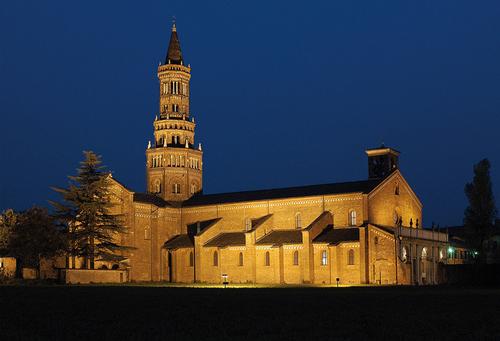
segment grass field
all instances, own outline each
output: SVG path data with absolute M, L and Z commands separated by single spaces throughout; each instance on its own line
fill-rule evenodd
M 137 286 L 0 286 L 0 340 L 23 339 L 27 340 L 90 339 L 176 340 L 191 339 L 330 339 L 467 339 L 500 338 L 500 289 L 488 289 L 433 287 L 411 288 L 407 287 L 321 288 L 186 288 Z

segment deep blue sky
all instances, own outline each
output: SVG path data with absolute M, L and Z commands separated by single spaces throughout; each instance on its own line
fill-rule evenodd
M 490 158 L 496 198 L 500 197 L 500 1 L 441 0 L 409 1 L 170 1 L 15 1 L 4 2 L 0 8 L 0 110 L 1 114 L 0 209 L 11 207 L 22 209 L 57 198 L 48 186 L 66 186 L 66 175 L 74 173 L 85 149 L 97 151 L 118 179 L 136 191 L 144 191 L 144 150 L 152 134 L 152 122 L 157 111 L 158 95 L 156 72 L 159 61 L 164 59 L 170 33 L 171 19 L 175 14 L 185 60 L 192 65 L 192 110 L 197 122 L 197 140 L 204 145 L 204 192 L 208 193 L 366 179 L 367 173 L 364 149 L 385 143 L 402 151 L 401 170 L 424 203 L 424 223 L 460 224 L 466 203 L 462 187 L 472 176 L 472 164 L 485 157 Z

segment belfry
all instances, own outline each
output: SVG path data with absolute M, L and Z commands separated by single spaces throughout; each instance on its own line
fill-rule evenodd
M 191 67 L 184 64 L 178 34 L 174 23 L 172 27 L 171 35 L 165 62 L 158 67 L 157 73 L 159 81 L 159 110 L 155 117 L 154 126 L 154 143 L 148 145 L 146 152 L 146 170 L 147 191 L 158 195 L 166 201 L 183 201 L 202 191 L 202 155 L 201 144 L 195 145 L 195 120 L 190 111 L 190 89 Z

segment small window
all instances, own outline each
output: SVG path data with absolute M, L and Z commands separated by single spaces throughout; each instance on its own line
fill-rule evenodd
M 349 225 L 352 226 L 356 226 L 357 222 L 357 214 L 355 210 L 351 210 L 349 214 Z
M 172 192 L 173 194 L 177 194 L 181 193 L 180 186 L 180 184 L 176 183 L 175 182 L 172 186 Z
M 354 265 L 355 263 L 355 259 L 354 250 L 352 249 L 351 248 L 348 252 L 348 265 Z
M 144 229 L 144 239 L 146 240 L 150 240 L 151 238 L 151 230 L 149 226 L 146 226 Z
M 241 252 L 239 253 L 238 266 L 243 266 L 244 262 L 243 253 Z
M 374 238 L 374 244 L 377 245 L 379 244 L 379 240 L 377 236 Z
M 298 213 L 295 216 L 295 225 L 296 229 L 300 229 L 302 228 L 302 224 L 301 215 L 302 214 Z
M 270 266 L 270 253 L 267 251 L 265 254 L 265 266 Z
M 321 253 L 321 265 L 324 266 L 328 264 L 328 255 L 327 250 L 323 250 Z
M 246 218 L 245 221 L 245 231 L 250 231 L 252 228 L 252 222 L 250 218 Z
M 189 266 L 192 267 L 194 266 L 194 256 L 193 252 L 190 252 L 189 257 Z
M 213 258 L 213 266 L 218 266 L 218 252 L 216 251 L 214 251 Z
M 157 179 L 155 182 L 154 187 L 154 193 L 161 193 L 161 181 Z
M 299 265 L 299 253 L 298 251 L 294 251 L 293 254 L 293 265 L 295 266 Z

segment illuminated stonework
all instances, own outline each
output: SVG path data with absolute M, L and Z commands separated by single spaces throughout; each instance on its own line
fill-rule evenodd
M 231 283 L 301 284 L 305 283 L 343 285 L 377 283 L 382 284 L 441 283 L 440 262 L 445 261 L 442 250 L 446 246 L 447 238 L 445 234 L 429 234 L 422 227 L 422 204 L 399 170 L 399 152 L 385 146 L 367 150 L 369 171 L 368 179 L 359 181 L 257 191 L 206 195 L 202 193 L 203 152 L 195 140 L 195 121 L 189 110 L 191 67 L 184 62 L 176 29 L 174 25 L 165 62 L 158 67 L 160 97 L 159 110 L 154 121 L 154 139 L 146 151 L 146 167 L 147 193 L 132 192 L 113 178 L 113 189 L 116 213 L 122 214 L 130 232 L 119 237 L 122 242 L 136 248 L 128 256 L 128 261 L 118 266 L 128 269 L 128 279 L 135 281 L 155 281 L 221 283 L 225 277 Z M 411 226 L 410 222 L 420 222 Z

